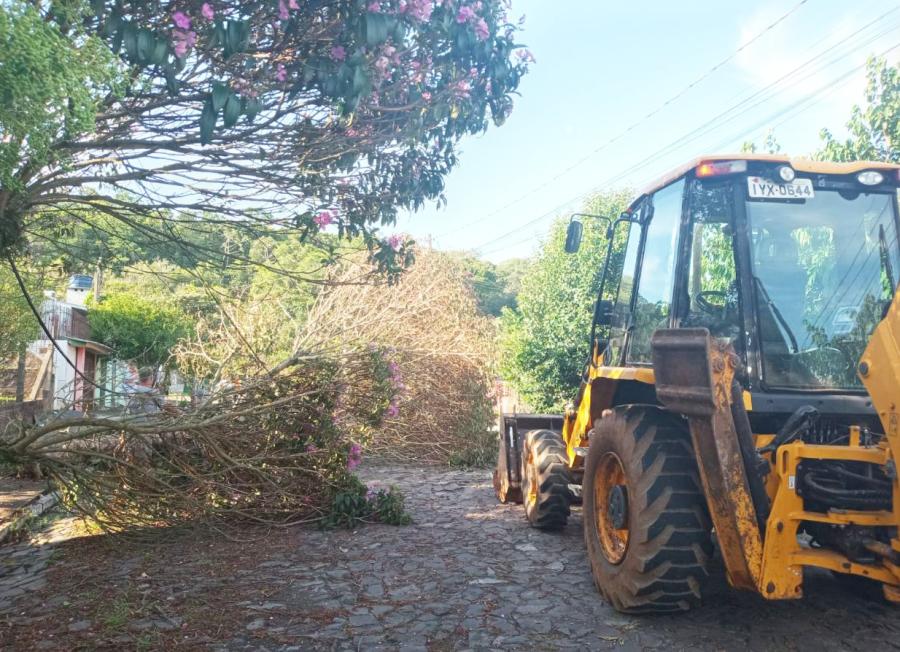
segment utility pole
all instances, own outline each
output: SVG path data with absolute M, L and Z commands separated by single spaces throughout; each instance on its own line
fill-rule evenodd
M 102 296 L 103 275 L 102 260 L 101 256 L 97 261 L 95 268 L 95 272 L 93 282 L 94 283 L 93 296 L 94 304 L 96 305 L 100 303 Z

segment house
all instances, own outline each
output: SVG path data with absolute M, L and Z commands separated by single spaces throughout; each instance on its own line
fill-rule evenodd
M 112 352 L 111 348 L 93 339 L 87 317 L 86 299 L 92 294 L 92 276 L 75 275 L 70 278 L 64 302 L 57 299 L 54 292 L 45 292 L 45 299 L 41 306 L 42 319 L 61 350 L 56 349 L 44 333 L 29 348 L 30 352 L 50 362 L 44 375 L 33 381 L 48 386 L 52 397 L 51 409 L 83 412 L 93 408 L 98 401 L 103 405 L 110 397 L 109 388 L 118 386 L 114 375 L 120 365 L 108 362 Z

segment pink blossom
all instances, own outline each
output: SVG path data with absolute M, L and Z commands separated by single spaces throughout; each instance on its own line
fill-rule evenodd
M 399 408 L 396 404 L 391 404 L 388 408 L 386 412 L 387 416 L 393 418 L 397 417 L 399 414 Z
M 465 99 L 470 97 L 471 89 L 471 85 L 468 80 L 460 80 L 451 86 L 454 96 L 458 98 Z
M 289 20 L 289 14 L 287 5 L 284 0 L 279 0 L 278 9 L 279 7 L 279 18 L 282 20 Z
M 428 91 L 423 91 L 421 95 L 423 100 L 427 101 L 431 101 L 432 97 L 432 94 Z
M 433 9 L 432 0 L 409 0 L 400 2 L 400 13 L 405 13 L 415 20 L 422 22 L 430 20 Z
M 466 6 L 462 6 L 459 10 L 456 17 L 456 22 L 460 24 L 466 23 L 475 18 L 475 13 L 472 7 Z
M 483 17 L 478 17 L 475 22 L 474 29 L 475 34 L 477 39 L 483 41 L 487 39 L 490 35 L 489 28 L 486 22 Z
M 336 45 L 331 48 L 330 52 L 330 56 L 332 60 L 337 61 L 344 61 L 346 58 L 346 51 L 344 47 L 340 45 Z
M 525 49 L 518 49 L 515 54 L 518 59 L 523 63 L 535 62 L 535 58 L 529 50 Z
M 385 56 L 381 56 L 376 59 L 374 66 L 381 76 L 386 76 L 388 67 L 390 63 L 389 59 Z
M 201 13 L 204 18 L 209 21 L 213 20 L 215 13 L 213 7 L 208 3 L 203 3 L 201 9 Z
M 399 234 L 393 234 L 387 239 L 387 243 L 395 252 L 400 250 L 404 242 L 404 236 Z
M 348 470 L 352 471 L 359 466 L 361 462 L 362 450 L 361 446 L 359 444 L 353 443 L 350 447 L 348 454 L 347 465 Z
M 306 446 L 306 452 L 311 453 L 315 453 L 319 451 L 318 447 L 314 444 L 310 444 Z
M 321 229 L 329 225 L 333 222 L 334 218 L 331 212 L 326 210 L 318 213 L 313 219 L 314 223 Z
M 197 36 L 194 31 L 183 31 L 177 29 L 173 31 L 173 49 L 177 57 L 180 58 L 184 57 L 188 50 L 195 45 Z
M 299 6 L 296 0 L 288 0 L 288 7 L 293 10 L 298 10 Z
M 276 77 L 279 82 L 284 82 L 287 77 L 287 72 L 283 64 L 278 64 L 277 68 Z
M 173 41 L 173 48 L 175 55 L 179 58 L 183 58 L 187 52 L 188 47 L 185 41 L 177 39 Z
M 189 30 L 191 26 L 191 18 L 186 14 L 180 11 L 173 12 L 172 18 L 175 25 L 180 29 L 185 30 Z
M 369 12 L 377 13 L 381 11 L 381 5 L 378 0 L 374 0 L 370 2 L 367 8 Z

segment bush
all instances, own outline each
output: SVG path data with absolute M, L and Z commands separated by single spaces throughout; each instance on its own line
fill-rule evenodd
M 561 411 L 566 403 L 574 398 L 589 352 L 589 336 L 593 309 L 607 247 L 606 224 L 587 218 L 585 222 L 584 237 L 580 251 L 574 255 L 564 253 L 567 219 L 556 220 L 538 257 L 523 275 L 516 310 L 505 309 L 501 319 L 501 373 L 516 389 L 524 401 L 537 411 Z M 616 218 L 627 206 L 630 193 L 620 191 L 597 195 L 586 204 L 583 212 Z
M 130 292 L 111 294 L 87 312 L 93 338 L 113 348 L 121 359 L 132 361 L 141 366 L 158 368 L 168 361 L 175 346 L 189 332 L 189 322 L 187 316 L 174 306 L 164 304 L 159 301 L 149 300 Z
M 407 525 L 412 521 L 410 516 L 405 510 L 404 497 L 394 486 L 386 490 L 371 490 L 355 476 L 350 476 L 346 487 L 334 495 L 330 511 L 322 523 L 324 527 L 338 527 L 351 528 L 361 522 L 377 522 L 390 525 Z

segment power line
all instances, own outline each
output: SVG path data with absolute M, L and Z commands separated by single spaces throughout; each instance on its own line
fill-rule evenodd
M 768 33 L 802 7 L 809 0 L 801 0 L 784 14 L 693 81 L 638 120 L 585 155 L 551 178 L 497 209 L 473 221 L 439 235 L 447 235 L 458 232 L 502 212 L 550 185 L 633 131 L 638 127 L 662 111 L 709 77 L 747 48 Z
M 749 102 L 763 95 L 817 60 L 833 53 L 833 48 L 816 55 L 783 76 L 709 120 L 703 125 L 682 136 L 618 174 L 606 180 L 589 190 L 567 200 L 558 206 L 530 221 L 518 226 L 514 229 L 476 246 L 474 250 L 489 254 L 497 248 L 485 250 L 486 246 L 503 240 L 534 224 L 554 215 L 573 202 L 585 198 L 600 188 L 620 180 L 635 170 L 657 159 L 685 142 L 689 142 L 715 130 L 771 98 L 764 97 L 723 121 L 721 120 Z M 820 94 L 832 90 L 834 84 L 841 81 L 864 66 L 857 66 L 793 105 L 768 117 L 767 121 L 778 117 Z M 801 81 L 818 72 L 833 65 L 844 57 L 892 31 L 888 29 L 855 46 L 847 53 L 837 56 L 827 65 L 802 78 Z M 879 22 L 886 16 L 900 9 L 896 6 L 854 32 L 849 38 L 858 34 Z M 897 47 L 896 45 L 883 52 L 882 56 Z M 755 126 L 745 134 L 756 129 Z M 534 236 L 529 236 L 523 243 Z

